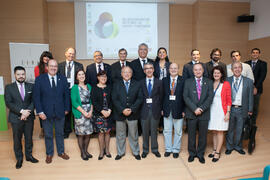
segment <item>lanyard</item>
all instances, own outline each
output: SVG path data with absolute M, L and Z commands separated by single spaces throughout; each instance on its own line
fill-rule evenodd
M 218 89 L 220 85 L 220 81 L 217 87 L 214 91 L 214 97 L 216 93 L 216 92 Z
M 234 83 L 233 87 L 236 92 L 237 93 L 241 84 L 242 80 L 242 76 L 239 82 L 237 88 L 235 84 Z M 234 82 L 234 77 L 233 80 Z

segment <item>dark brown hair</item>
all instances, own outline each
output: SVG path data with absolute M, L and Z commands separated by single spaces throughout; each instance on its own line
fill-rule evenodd
M 216 70 L 220 71 L 221 75 L 221 77 L 220 82 L 223 83 L 226 79 L 224 69 L 220 66 L 219 65 L 214 67 L 213 68 L 211 72 L 211 79 L 214 81 L 215 80 L 213 74 L 215 70 Z
M 210 59 L 212 59 L 212 55 L 216 52 L 219 52 L 221 57 L 222 55 L 222 53 L 220 49 L 219 48 L 216 48 L 212 49 L 212 50 L 210 54 Z
M 83 71 L 85 75 L 85 71 L 83 69 L 79 69 L 79 70 L 75 72 L 75 79 L 74 84 L 79 84 L 79 80 L 77 78 L 78 73 L 81 71 Z M 84 81 L 84 84 L 86 84 L 86 81 Z
M 43 62 L 43 58 L 46 57 L 50 58 L 48 59 L 53 59 L 53 57 L 52 53 L 48 51 L 44 51 L 41 55 L 40 57 L 40 61 L 38 65 L 39 69 L 39 73 L 42 74 L 46 73 L 45 72 L 45 63 Z

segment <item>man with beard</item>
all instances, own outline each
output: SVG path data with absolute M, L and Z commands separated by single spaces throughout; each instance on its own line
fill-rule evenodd
M 211 60 L 205 64 L 206 68 L 207 68 L 208 76 L 208 77 L 212 77 L 212 71 L 213 67 L 218 66 L 218 65 L 221 66 L 225 73 L 224 76 L 227 77 L 227 71 L 226 64 L 225 64 L 220 61 L 222 54 L 221 50 L 219 48 L 215 48 L 211 51 L 210 56 L 210 58 Z
M 23 134 L 25 138 L 25 151 L 26 161 L 29 161 L 33 163 L 37 163 L 39 161 L 33 157 L 32 154 L 33 143 L 32 138 L 33 132 L 34 118 L 35 120 L 34 111 L 34 105 L 32 96 L 33 88 L 33 84 L 25 82 L 26 76 L 25 72 L 25 68 L 21 66 L 16 66 L 14 69 L 14 73 L 16 81 L 14 83 L 8 84 L 5 88 L 5 96 L 4 94 L 6 104 L 9 109 L 9 116 L 8 120 L 11 124 L 13 133 L 14 150 L 17 161 L 16 165 L 16 169 L 22 168 L 23 159 L 22 144 L 21 142 Z

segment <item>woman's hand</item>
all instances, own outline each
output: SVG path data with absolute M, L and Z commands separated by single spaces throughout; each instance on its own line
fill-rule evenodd
M 225 122 L 228 122 L 230 118 L 230 112 L 227 112 L 224 119 Z

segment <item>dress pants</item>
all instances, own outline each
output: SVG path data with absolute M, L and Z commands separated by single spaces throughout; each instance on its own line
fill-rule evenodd
M 168 152 L 178 153 L 180 152 L 181 144 L 182 133 L 183 119 L 173 119 L 171 112 L 169 116 L 170 117 L 164 117 L 164 128 L 163 132 L 165 141 L 165 151 Z M 172 138 L 173 128 L 174 130 L 174 140 L 172 145 Z
M 12 127 L 13 135 L 13 140 L 14 146 L 13 146 L 16 159 L 19 160 L 23 160 L 22 143 L 21 144 L 22 136 L 24 133 L 25 143 L 25 156 L 28 157 L 32 156 L 33 140 L 32 142 L 33 129 L 34 121 L 32 120 L 25 120 L 27 121 L 22 120 L 17 123 L 11 123 Z
M 126 124 L 128 127 L 128 138 L 130 147 L 133 153 L 133 155 L 139 155 L 140 152 L 138 140 L 138 130 L 137 123 L 138 125 L 138 120 L 125 120 L 123 121 L 116 121 L 116 138 L 117 150 L 117 154 L 121 156 L 125 154 L 126 148 Z
M 229 123 L 229 128 L 226 137 L 226 149 L 231 150 L 235 149 L 237 150 L 241 150 L 242 148 L 242 134 L 243 130 L 244 122 L 245 119 L 242 116 L 242 109 L 241 107 L 237 108 L 233 107 L 232 106 L 231 111 Z
M 251 117 L 252 123 L 254 125 L 256 125 L 256 121 L 258 114 L 259 106 L 260 98 L 261 94 L 258 94 L 254 95 L 254 100 L 253 109 L 253 113 Z
M 54 152 L 53 133 L 53 123 L 55 128 L 55 133 L 56 143 L 58 155 L 63 154 L 64 152 L 64 126 L 65 120 L 64 116 L 63 118 L 52 117 L 54 118 L 47 119 L 42 121 L 45 135 L 45 139 L 46 153 L 48 155 L 53 156 Z
M 142 130 L 143 140 L 143 152 L 148 153 L 149 153 L 149 136 L 151 132 L 151 151 L 153 152 L 157 152 L 158 150 L 157 133 L 157 128 L 159 123 L 159 119 L 154 119 L 153 115 L 151 110 L 149 110 L 148 114 L 146 119 L 141 119 Z
M 188 127 L 188 151 L 190 156 L 204 157 L 204 155 L 207 143 L 207 139 L 208 125 L 209 120 L 200 120 L 196 118 L 197 119 L 187 119 Z M 196 149 L 196 132 L 198 129 L 198 145 Z

